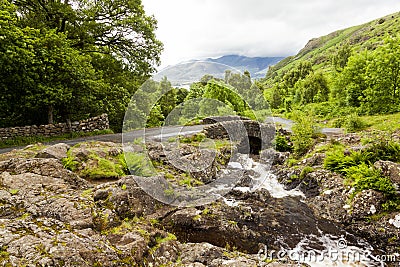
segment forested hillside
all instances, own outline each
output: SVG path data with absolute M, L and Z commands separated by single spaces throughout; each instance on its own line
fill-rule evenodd
M 306 46 L 295 56 L 287 58 L 270 68 L 265 78 L 259 82 L 264 88 L 264 93 L 275 111 L 289 113 L 294 110 L 300 109 L 325 119 L 351 114 L 373 114 L 394 113 L 400 111 L 400 37 L 398 33 L 400 29 L 400 14 L 396 13 L 359 26 L 337 31 L 326 36 L 310 40 Z
M 111 126 L 115 131 L 121 128 L 125 110 L 131 96 L 150 75 L 159 63 L 159 55 L 162 49 L 162 44 L 155 36 L 156 22 L 154 18 L 146 15 L 140 1 L 130 0 L 112 1 L 108 0 L 92 1 L 48 1 L 0 0 L 0 127 L 6 127 L 20 125 L 41 124 L 82 119 L 103 113 L 108 113 Z

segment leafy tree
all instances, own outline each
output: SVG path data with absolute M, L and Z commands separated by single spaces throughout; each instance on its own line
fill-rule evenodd
M 291 137 L 291 140 L 293 144 L 293 150 L 298 157 L 304 154 L 314 145 L 314 141 L 313 136 L 315 132 L 314 119 L 310 114 L 306 114 L 298 111 L 294 115 L 295 123 L 292 128 L 293 133 Z
M 156 28 L 156 20 L 152 17 L 146 16 L 140 0 L 120 0 L 116 1 L 106 0 L 92 1 L 94 0 L 74 1 L 13 0 L 12 2 L 18 7 L 18 11 L 22 17 L 20 25 L 43 29 L 54 29 L 58 32 L 66 33 L 73 46 L 85 52 L 99 52 L 112 55 L 122 61 L 133 72 L 138 75 L 146 75 L 154 71 L 154 65 L 159 63 L 159 55 L 163 45 L 156 38 L 154 32 Z
M 206 85 L 205 90 L 203 97 L 208 98 L 219 100 L 221 102 L 226 104 L 227 105 L 231 106 L 232 109 L 239 114 L 243 114 L 244 111 L 248 108 L 240 95 L 239 95 L 225 84 L 221 82 L 214 81 L 212 80 Z
M 332 93 L 333 98 L 338 100 L 341 104 L 353 107 L 360 107 L 365 98 L 365 91 L 368 87 L 368 83 L 366 79 L 366 71 L 370 55 L 367 51 L 362 52 L 362 53 L 351 56 L 348 61 L 347 65 L 336 79 L 334 83 L 334 89 Z
M 300 80 L 305 78 L 309 73 L 313 72 L 311 63 L 307 61 L 301 61 L 298 65 L 289 71 L 284 75 L 282 80 L 286 87 L 287 88 L 293 88 L 296 83 Z
M 0 0 L 0 90 L 0 127 L 4 127 L 18 125 L 26 119 L 24 115 L 26 108 L 21 99 L 25 94 L 24 88 L 31 87 L 34 83 L 34 78 L 35 74 L 31 67 L 35 61 L 35 53 L 33 47 L 37 41 L 38 31 L 31 28 L 22 28 L 18 27 L 17 22 L 16 8 L 6 0 Z
M 376 49 L 372 54 L 368 65 L 366 71 L 367 82 L 369 86 L 365 92 L 366 99 L 364 105 L 368 113 L 372 114 L 379 113 L 386 113 L 400 110 L 399 104 L 400 102 L 400 57 L 399 50 L 400 52 L 400 37 L 396 38 L 386 38 L 384 44 Z
M 350 45 L 347 43 L 343 44 L 345 45 L 340 46 L 337 50 L 337 51 L 332 57 L 332 64 L 334 68 L 337 72 L 341 72 L 343 69 L 347 64 L 348 60 L 351 55 L 352 51 Z
M 311 73 L 303 80 L 298 81 L 295 86 L 296 96 L 296 100 L 302 104 L 317 103 L 327 101 L 329 97 L 329 90 L 326 78 L 324 76 L 322 73 Z

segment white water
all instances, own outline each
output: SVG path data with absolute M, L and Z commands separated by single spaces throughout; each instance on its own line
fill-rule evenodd
M 339 237 L 323 234 L 321 231 L 320 236 L 311 235 L 302 239 L 297 245 L 296 247 L 286 252 L 289 257 L 293 260 L 310 265 L 312 267 L 318 267 L 335 266 L 339 267 L 356 266 L 366 266 L 370 267 L 377 266 L 385 266 L 384 262 L 379 262 L 372 254 L 374 248 L 367 243 L 361 241 L 356 245 L 349 245 L 344 237 Z M 320 244 L 323 248 L 323 250 L 319 250 L 312 248 L 312 244 Z
M 338 237 L 325 234 L 321 230 L 319 236 L 311 235 L 303 238 L 293 249 L 287 250 L 283 250 L 286 256 L 299 263 L 305 263 L 312 267 L 322 267 L 335 266 L 339 267 L 356 266 L 365 266 L 369 267 L 380 266 L 385 266 L 384 262 L 380 262 L 372 255 L 373 247 L 364 241 L 359 241 L 358 245 L 348 245 L 346 240 L 342 237 Z M 278 182 L 277 177 L 270 171 L 269 166 L 254 161 L 246 155 L 240 155 L 237 160 L 229 163 L 228 168 L 245 170 L 254 172 L 250 177 L 252 178 L 252 185 L 249 187 L 236 187 L 233 189 L 243 192 L 253 192 L 264 187 L 274 198 L 293 197 L 300 197 L 305 198 L 304 194 L 299 189 L 286 190 L 282 184 Z M 241 202 L 236 200 L 223 198 L 223 202 L 232 207 L 238 206 Z M 313 244 L 318 245 L 319 249 L 312 248 Z
M 298 196 L 305 197 L 301 191 L 297 189 L 290 190 L 286 190 L 282 184 L 278 182 L 277 176 L 272 173 L 267 165 L 256 162 L 246 155 L 241 155 L 237 162 L 229 162 L 228 167 L 236 169 L 252 170 L 255 174 L 250 176 L 252 179 L 253 183 L 251 187 L 235 187 L 236 190 L 253 192 L 257 190 L 262 188 L 266 189 L 270 193 L 272 197 L 277 198 L 281 198 L 291 196 Z

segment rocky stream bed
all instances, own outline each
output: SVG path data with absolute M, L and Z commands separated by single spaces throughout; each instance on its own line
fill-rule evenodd
M 50 146 L 34 145 L 0 155 L 0 265 L 5 266 L 302 266 L 398 266 L 400 241 L 400 212 L 381 212 L 380 207 L 385 197 L 378 191 L 364 190 L 348 202 L 353 189 L 344 183 L 344 177 L 323 169 L 324 153 L 317 153 L 291 166 L 286 163 L 290 154 L 286 152 L 264 151 L 258 156 L 244 156 L 242 162 L 228 162 L 230 150 L 220 150 L 218 156 L 206 171 L 190 175 L 194 181 L 205 183 L 218 178 L 218 173 L 226 169 L 240 169 L 245 173 L 233 190 L 213 203 L 188 207 L 174 207 L 155 200 L 140 189 L 133 175 L 126 175 L 120 161 L 123 154 L 121 145 L 107 142 L 91 142 L 71 147 L 64 144 Z M 165 152 L 157 142 L 148 145 L 150 159 L 171 177 L 177 175 L 190 176 L 179 172 L 169 165 Z M 400 185 L 400 165 L 392 162 L 380 161 L 375 163 L 396 185 Z M 196 160 L 199 156 L 189 143 L 180 147 L 185 156 Z M 359 142 L 350 135 L 341 137 L 340 142 L 351 142 L 355 150 Z M 273 162 L 263 162 L 263 153 L 273 154 Z M 312 167 L 312 171 L 299 175 L 306 166 Z

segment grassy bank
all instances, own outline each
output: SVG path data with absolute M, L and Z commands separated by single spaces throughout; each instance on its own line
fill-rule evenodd
M 98 130 L 100 131 L 88 132 L 77 132 L 60 135 L 49 137 L 42 136 L 20 137 L 16 137 L 3 140 L 1 140 L 0 144 L 0 148 L 5 148 L 19 146 L 24 146 L 37 143 L 44 143 L 48 142 L 66 140 L 84 137 L 100 135 L 108 134 L 112 134 L 115 133 L 111 130 Z

